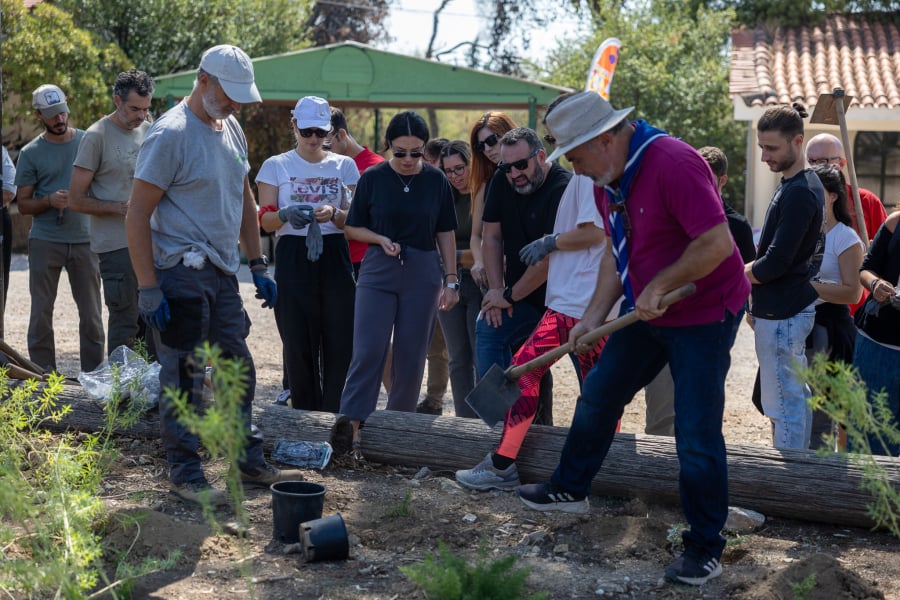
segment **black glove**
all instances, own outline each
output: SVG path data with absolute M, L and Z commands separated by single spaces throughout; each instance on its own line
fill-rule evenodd
M 162 292 L 160 287 L 157 285 L 139 287 L 139 311 L 144 321 L 161 332 L 165 331 L 167 324 L 171 319 L 170 310 L 166 299 Z
M 309 227 L 306 238 L 307 254 L 307 258 L 312 262 L 317 261 L 321 255 L 323 250 L 323 240 L 321 230 L 318 222 L 314 220 L 309 224 Z
M 532 242 L 523 247 L 519 252 L 519 256 L 523 263 L 529 266 L 533 266 L 539 262 L 544 258 L 557 249 L 556 239 L 559 235 L 548 235 Z
M 279 210 L 278 215 L 282 222 L 289 222 L 295 229 L 302 229 L 315 220 L 312 213 L 313 211 L 312 207 L 295 204 L 288 207 L 283 208 Z

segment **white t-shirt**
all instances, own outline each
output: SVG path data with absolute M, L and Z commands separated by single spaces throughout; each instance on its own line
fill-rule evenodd
M 314 209 L 325 204 L 341 208 L 347 208 L 350 199 L 346 196 L 344 186 L 355 185 L 360 177 L 356 164 L 351 158 L 331 152 L 320 162 L 311 163 L 302 158 L 294 149 L 282 154 L 271 157 L 264 162 L 256 177 L 256 181 L 275 186 L 278 190 L 278 209 L 284 208 L 295 204 L 310 206 Z M 307 236 L 308 226 L 301 229 L 293 228 L 289 222 L 282 225 L 276 232 L 276 236 L 291 235 Z M 319 223 L 323 235 L 344 233 L 333 222 Z
M 856 244 L 862 248 L 862 244 L 857 233 L 852 229 L 839 221 L 826 235 L 826 240 L 822 263 L 818 274 L 817 279 L 825 283 L 841 283 L 839 256 L 849 248 Z
M 580 320 L 596 288 L 600 261 L 605 251 L 606 241 L 600 244 L 578 251 L 557 251 L 550 254 L 546 301 L 548 307 L 558 312 Z M 572 177 L 564 192 L 559 205 L 553 230 L 554 234 L 567 232 L 575 229 L 579 224 L 590 223 L 604 231 L 603 222 L 594 202 L 593 181 L 588 177 L 576 175 Z M 619 308 L 617 304 L 610 313 L 611 317 L 617 317 Z

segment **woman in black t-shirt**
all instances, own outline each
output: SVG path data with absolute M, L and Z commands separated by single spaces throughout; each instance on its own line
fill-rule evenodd
M 375 408 L 388 345 L 393 335 L 392 383 L 387 405 L 390 410 L 415 411 L 421 385 L 430 335 L 434 328 L 437 309 L 450 310 L 458 301 L 455 232 L 457 223 L 451 186 L 443 173 L 422 160 L 424 146 L 430 134 L 423 118 L 412 111 L 404 111 L 393 117 L 386 130 L 385 147 L 393 153 L 392 159 L 368 169 L 360 178 L 346 222 L 345 233 L 349 239 L 368 243 L 369 247 L 361 266 L 356 290 L 353 355 L 341 401 L 341 411 L 353 424 L 354 448 L 359 446 L 359 426 Z

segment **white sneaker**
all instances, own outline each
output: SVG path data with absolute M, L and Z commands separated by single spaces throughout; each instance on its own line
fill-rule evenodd
M 459 484 L 469 489 L 478 490 L 498 489 L 503 490 L 510 490 L 518 487 L 520 482 L 515 462 L 502 471 L 493 466 L 492 454 L 488 453 L 485 459 L 471 469 L 456 471 L 456 479 Z

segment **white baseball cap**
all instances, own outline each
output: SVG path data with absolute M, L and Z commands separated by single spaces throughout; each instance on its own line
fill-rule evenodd
M 66 100 L 66 96 L 59 87 L 51 84 L 44 84 L 37 88 L 33 93 L 32 105 L 34 109 L 38 110 L 44 117 L 51 118 L 63 112 L 68 113 L 69 111 Z
M 227 96 L 232 100 L 243 104 L 263 101 L 254 82 L 254 71 L 252 63 L 248 55 L 238 47 L 231 45 L 217 45 L 205 51 L 201 59 L 200 68 L 207 73 L 216 77 Z
M 295 106 L 292 112 L 292 116 L 296 119 L 298 129 L 316 128 L 326 131 L 331 131 L 331 111 L 328 102 L 322 98 L 314 96 L 308 96 L 300 99 Z

